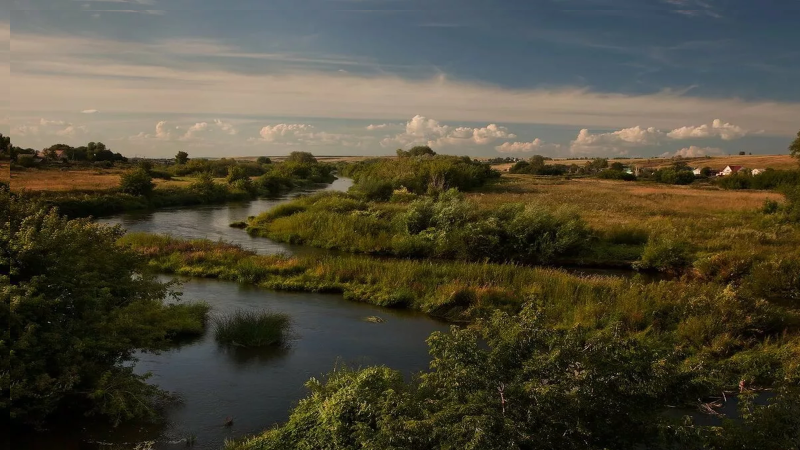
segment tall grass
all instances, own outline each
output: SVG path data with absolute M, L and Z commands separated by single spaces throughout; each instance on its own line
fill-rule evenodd
M 286 342 L 291 324 L 289 316 L 285 314 L 268 311 L 247 311 L 239 310 L 231 314 L 213 318 L 215 340 L 221 344 L 252 348 L 279 345 Z

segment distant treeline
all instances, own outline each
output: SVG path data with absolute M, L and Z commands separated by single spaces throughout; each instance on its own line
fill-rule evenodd
M 800 186 L 800 170 L 778 170 L 769 169 L 756 175 L 752 175 L 749 173 L 739 173 L 719 178 L 714 182 L 719 186 L 725 189 L 745 189 L 768 190 L 778 189 L 783 187 Z

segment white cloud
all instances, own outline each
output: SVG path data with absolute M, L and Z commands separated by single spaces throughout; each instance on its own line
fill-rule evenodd
M 371 124 L 364 128 L 371 131 L 378 130 L 380 130 L 390 128 L 397 128 L 402 127 L 405 125 L 401 123 L 397 124 L 398 123 L 383 123 L 381 124 Z
M 262 140 L 269 142 L 273 142 L 281 140 L 289 140 L 296 139 L 303 136 L 308 136 L 312 131 L 314 127 L 312 125 L 304 124 L 287 124 L 284 123 L 271 126 L 264 126 L 259 133 Z
M 81 111 L 84 114 L 94 114 L 98 112 L 98 110 L 96 109 L 89 109 Z
M 37 126 L 29 125 L 22 125 L 12 128 L 12 134 L 14 137 L 31 136 L 35 136 L 39 134 L 39 129 Z
M 160 139 L 171 139 L 171 133 L 167 126 L 167 121 L 159 121 L 156 125 L 155 129 L 156 133 L 155 134 L 155 138 Z
M 206 122 L 199 122 L 189 127 L 185 134 L 179 139 L 184 140 L 189 140 L 198 138 L 199 135 L 209 130 L 209 124 Z
M 73 137 L 80 134 L 88 134 L 88 129 L 84 126 L 76 126 L 70 125 L 63 129 L 55 131 L 56 136 Z
M 592 134 L 588 129 L 581 129 L 579 134 L 571 143 L 570 149 L 573 154 L 596 154 L 603 153 L 626 154 L 629 148 L 653 145 L 658 143 L 664 138 L 665 133 L 653 127 L 643 128 L 638 126 L 607 133 Z
M 699 126 L 686 126 L 670 131 L 667 136 L 674 139 L 706 138 L 711 137 L 719 137 L 725 140 L 733 140 L 747 135 L 748 131 L 738 126 L 728 123 L 724 123 L 719 119 L 715 119 L 710 126 L 707 123 Z
M 511 153 L 530 152 L 537 151 L 543 148 L 545 144 L 541 139 L 537 138 L 530 142 L 506 142 L 500 145 L 495 147 L 495 150 L 501 153 Z
M 54 126 L 67 125 L 67 122 L 60 120 L 49 120 L 42 118 L 39 121 L 39 125 L 44 126 Z
M 724 153 L 722 149 L 714 147 L 706 147 L 690 146 L 678 150 L 674 153 L 667 152 L 660 155 L 662 157 L 673 157 L 678 156 L 688 158 L 690 158 L 706 156 L 723 155 Z
M 355 74 L 312 70 L 246 73 L 233 70 L 230 62 L 216 64 L 214 58 L 220 47 L 233 51 L 225 56 L 289 63 L 303 58 L 284 55 L 235 55 L 237 49 L 207 41 L 195 48 L 183 48 L 172 40 L 150 45 L 104 39 L 15 33 L 11 46 L 17 56 L 10 84 L 15 104 L 24 104 L 28 110 L 46 113 L 73 109 L 74 105 L 90 103 L 99 110 L 113 110 L 121 114 L 181 114 L 252 115 L 389 121 L 412 116 L 419 111 L 443 121 L 567 125 L 591 128 L 624 128 L 633 124 L 667 130 L 721 116 L 749 130 L 764 129 L 768 135 L 793 136 L 797 131 L 796 117 L 800 117 L 800 102 L 752 101 L 737 99 L 689 97 L 685 92 L 664 91 L 641 95 L 596 92 L 571 87 L 528 89 L 512 89 L 439 77 L 407 79 L 387 75 L 363 76 Z M 180 64 L 180 55 L 209 56 L 207 68 L 190 67 Z M 165 58 L 163 46 L 177 57 Z M 202 88 L 204 101 L 197 102 L 197 93 Z M 130 63 L 132 51 L 139 63 Z M 328 60 L 329 65 L 346 62 Z
M 506 127 L 490 124 L 482 128 L 460 127 L 454 128 L 448 125 L 444 125 L 437 120 L 428 118 L 420 115 L 416 115 L 406 124 L 405 132 L 383 139 L 380 144 L 385 147 L 396 145 L 406 146 L 413 145 L 428 145 L 432 147 L 440 147 L 450 145 L 484 145 L 499 139 L 511 139 L 516 138 L 515 134 L 509 132 Z
M 238 134 L 238 130 L 234 126 L 234 125 L 228 122 L 224 122 L 219 119 L 214 119 L 215 124 L 220 130 L 229 135 L 234 135 Z

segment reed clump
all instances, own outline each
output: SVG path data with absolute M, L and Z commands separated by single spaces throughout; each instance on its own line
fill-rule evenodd
M 239 310 L 224 316 L 214 317 L 213 322 L 215 339 L 219 344 L 251 348 L 272 346 L 285 344 L 288 339 L 291 323 L 290 317 L 285 314 L 267 310 L 253 311 Z

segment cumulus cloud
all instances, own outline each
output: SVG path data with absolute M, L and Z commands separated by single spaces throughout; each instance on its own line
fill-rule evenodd
M 607 133 L 592 134 L 588 129 L 581 129 L 576 139 L 571 142 L 570 149 L 572 153 L 579 154 L 607 153 L 624 154 L 631 148 L 652 145 L 656 144 L 664 138 L 665 133 L 653 127 L 645 128 L 638 126 Z
M 197 138 L 201 134 L 209 130 L 209 124 L 206 122 L 198 122 L 188 128 L 186 132 L 180 139 L 185 140 L 189 140 Z
M 505 127 L 494 124 L 479 128 L 463 127 L 453 127 L 443 124 L 437 120 L 428 118 L 418 114 L 406 123 L 404 132 L 391 137 L 384 138 L 380 144 L 385 147 L 396 145 L 406 146 L 411 145 L 428 145 L 432 147 L 440 147 L 450 145 L 484 145 L 500 139 L 512 139 L 517 137 Z
M 292 139 L 307 136 L 311 133 L 314 128 L 312 125 L 304 124 L 288 124 L 282 123 L 277 125 L 265 126 L 259 132 L 262 140 L 269 142 L 274 142 L 280 140 Z
M 98 112 L 100 112 L 96 109 L 89 109 L 81 111 L 84 114 L 94 114 Z
M 384 124 L 371 124 L 366 127 L 366 129 L 371 131 L 374 130 L 378 130 L 386 128 L 390 125 L 386 123 L 382 123 Z
M 738 126 L 728 123 L 724 123 L 719 119 L 714 119 L 711 125 L 705 124 L 698 126 L 685 126 L 671 131 L 666 135 L 673 139 L 708 138 L 711 137 L 719 137 L 724 140 L 732 140 L 746 136 L 748 131 Z
M 495 147 L 495 151 L 502 153 L 528 153 L 532 152 L 545 153 L 551 153 L 559 150 L 563 147 L 558 144 L 554 144 L 546 143 L 540 139 L 537 138 L 529 142 L 506 142 Z
M 38 121 L 30 122 L 14 127 L 13 131 L 14 135 L 22 137 L 47 136 L 75 137 L 75 136 L 87 134 L 89 131 L 87 127 L 82 125 L 75 125 L 63 120 L 53 120 L 41 118 Z
M 677 156 L 686 158 L 690 158 L 706 156 L 723 155 L 724 153 L 721 148 L 711 147 L 706 147 L 690 146 L 678 150 L 674 153 L 665 152 L 659 156 L 664 157 L 675 157 Z
M 215 125 L 223 132 L 229 135 L 234 135 L 238 134 L 238 130 L 234 126 L 234 125 L 228 122 L 225 122 L 219 119 L 214 119 Z

